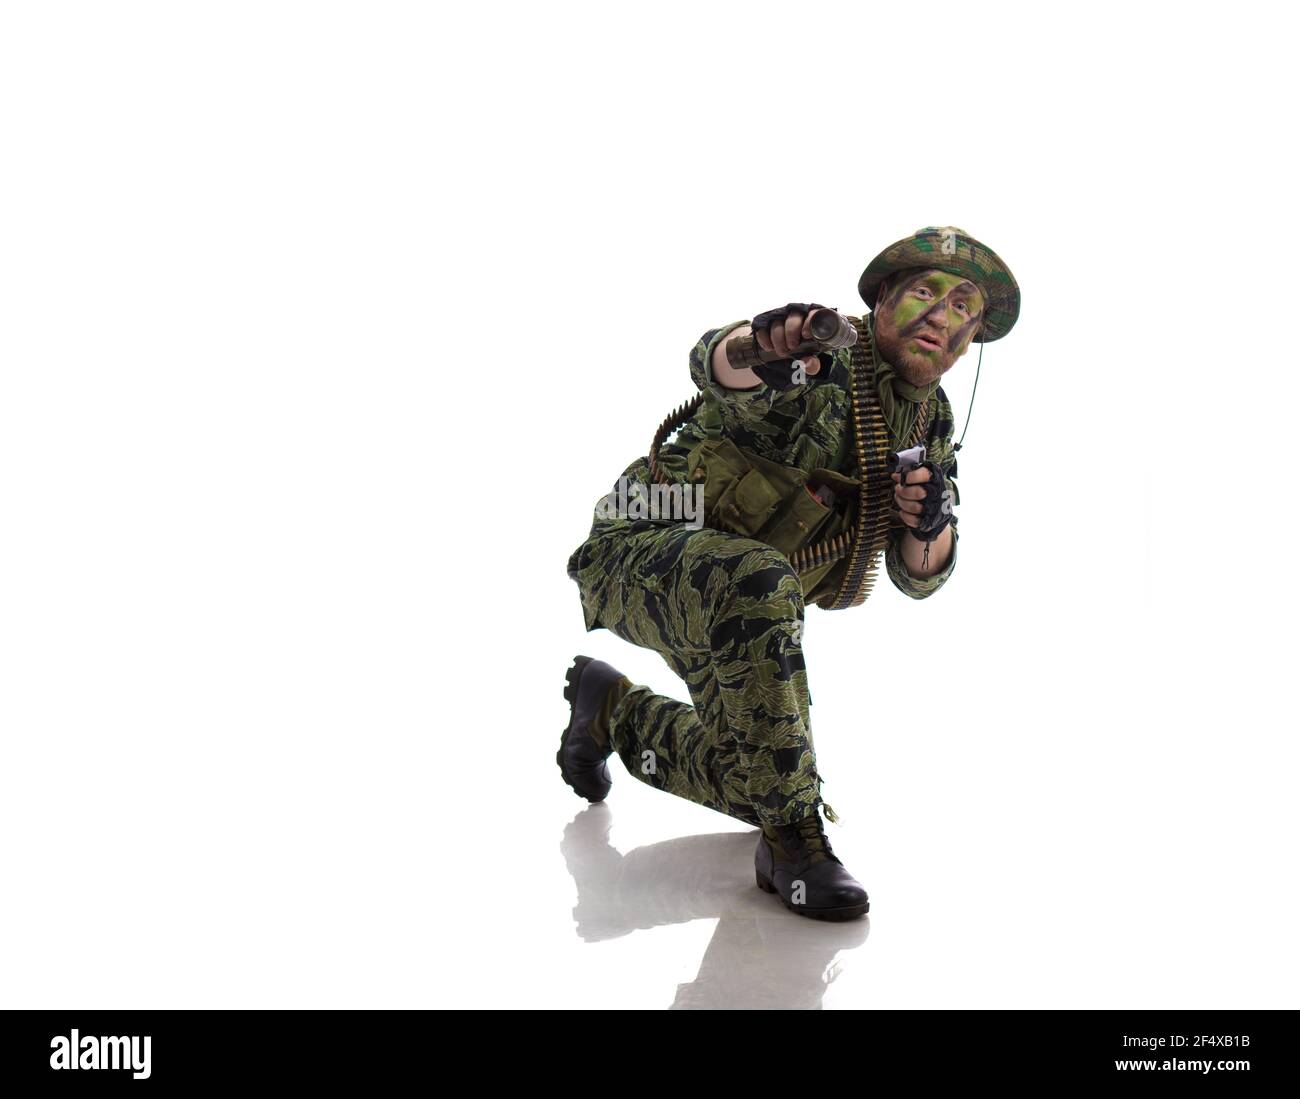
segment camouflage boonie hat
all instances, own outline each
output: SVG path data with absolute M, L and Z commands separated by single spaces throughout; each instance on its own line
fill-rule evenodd
M 868 307 L 873 309 L 880 284 L 890 274 L 908 268 L 926 268 L 940 270 L 967 278 L 979 286 L 986 300 L 986 313 L 978 341 L 991 342 L 1007 334 L 1017 320 L 1020 306 L 1019 288 L 1009 268 L 993 251 L 958 228 L 930 226 L 917 231 L 914 235 L 892 244 L 871 261 L 858 282 L 859 293 Z

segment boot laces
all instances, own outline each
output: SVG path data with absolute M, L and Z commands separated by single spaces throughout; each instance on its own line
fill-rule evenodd
M 815 811 L 811 816 L 781 828 L 789 840 L 788 847 L 813 857 L 820 854 L 829 859 L 838 861 L 832 850 L 831 845 L 823 829 L 820 816 Z

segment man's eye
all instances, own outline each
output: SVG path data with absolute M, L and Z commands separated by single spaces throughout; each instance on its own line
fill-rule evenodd
M 968 315 L 969 315 L 969 310 L 966 304 L 958 302 L 956 306 L 957 309 Z

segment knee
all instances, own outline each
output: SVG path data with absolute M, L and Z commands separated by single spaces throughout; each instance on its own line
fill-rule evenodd
M 785 556 L 775 549 L 765 548 L 745 554 L 732 573 L 714 616 L 711 638 L 715 648 L 724 641 L 733 642 L 752 639 L 756 632 L 767 633 L 775 626 L 789 626 L 792 632 L 803 617 L 804 606 L 800 581 Z
M 765 547 L 750 552 L 740 559 L 739 565 L 730 578 L 729 593 L 734 599 L 757 604 L 770 605 L 777 611 L 788 606 L 796 616 L 801 616 L 803 607 L 802 590 L 798 576 L 785 556 L 777 550 Z

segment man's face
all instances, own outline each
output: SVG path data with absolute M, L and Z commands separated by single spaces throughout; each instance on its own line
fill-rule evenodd
M 876 343 L 883 356 L 908 383 L 924 388 L 945 374 L 966 351 L 978 329 L 984 310 L 983 294 L 974 284 L 960 276 L 937 270 L 904 271 L 884 287 L 876 306 L 874 327 Z

